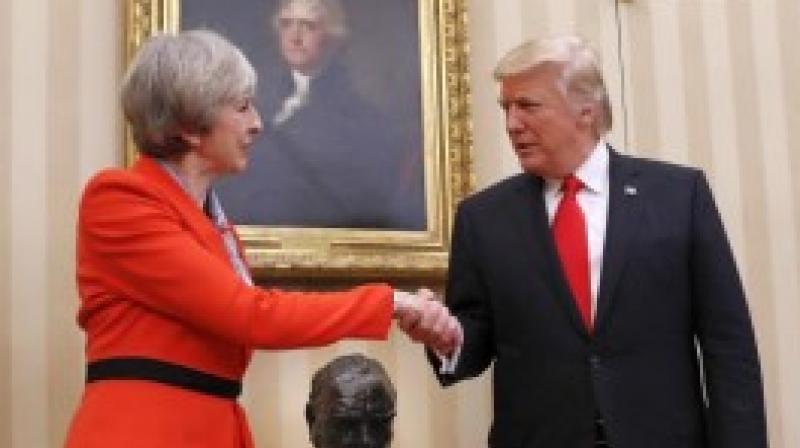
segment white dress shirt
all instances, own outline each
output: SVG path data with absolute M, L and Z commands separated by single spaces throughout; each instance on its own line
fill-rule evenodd
M 609 152 L 605 142 L 600 141 L 592 151 L 589 157 L 573 174 L 583 183 L 584 187 L 577 193 L 577 201 L 584 215 L 587 227 L 588 248 L 589 252 L 591 300 L 591 316 L 593 322 L 596 314 L 598 292 L 601 273 L 608 212 L 609 196 Z M 562 195 L 561 189 L 562 179 L 555 180 L 545 179 L 544 198 L 550 224 L 552 225 L 553 219 Z

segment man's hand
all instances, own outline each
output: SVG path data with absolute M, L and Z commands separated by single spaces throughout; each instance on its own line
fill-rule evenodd
M 445 306 L 437 299 L 432 291 L 422 288 L 414 294 L 399 291 L 395 291 L 395 316 L 401 329 L 414 341 L 425 344 L 442 356 L 449 356 L 463 341 L 463 331 L 457 319 L 451 315 Z

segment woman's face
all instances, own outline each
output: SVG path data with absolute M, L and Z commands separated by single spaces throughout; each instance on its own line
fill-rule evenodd
M 210 171 L 217 175 L 231 174 L 241 172 L 246 168 L 248 160 L 248 150 L 257 134 L 262 130 L 262 124 L 260 116 L 250 97 L 224 104 L 218 112 L 216 119 L 208 133 L 196 137 L 197 145 L 193 149 L 209 163 Z

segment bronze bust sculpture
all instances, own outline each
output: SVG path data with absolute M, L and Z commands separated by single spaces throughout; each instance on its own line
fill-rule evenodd
M 305 415 L 309 428 L 312 445 L 316 448 L 388 448 L 392 438 L 392 422 L 396 412 L 396 392 L 383 367 L 376 361 L 359 354 L 354 354 L 339 357 L 330 362 L 315 373 L 312 379 L 309 401 L 306 406 Z

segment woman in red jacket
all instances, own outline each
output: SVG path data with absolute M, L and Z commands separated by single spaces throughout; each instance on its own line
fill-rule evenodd
M 95 448 L 204 447 L 215 448 L 252 447 L 252 442 L 242 410 L 236 401 L 252 349 L 284 349 L 325 345 L 345 338 L 386 339 L 393 315 L 407 321 L 421 318 L 424 328 L 436 328 L 420 340 L 447 351 L 460 339 L 460 326 L 437 301 L 397 291 L 384 284 L 365 285 L 345 292 L 305 293 L 263 289 L 253 285 L 235 234 L 211 186 L 219 176 L 240 172 L 246 167 L 248 147 L 261 129 L 261 120 L 252 103 L 256 79 L 254 69 L 238 49 L 210 31 L 188 31 L 175 36 L 157 36 L 146 43 L 132 63 L 122 85 L 122 103 L 141 156 L 130 170 L 113 169 L 100 172 L 87 184 L 80 204 L 77 235 L 77 278 L 81 304 L 77 320 L 86 333 L 87 385 L 66 440 L 66 447 Z

